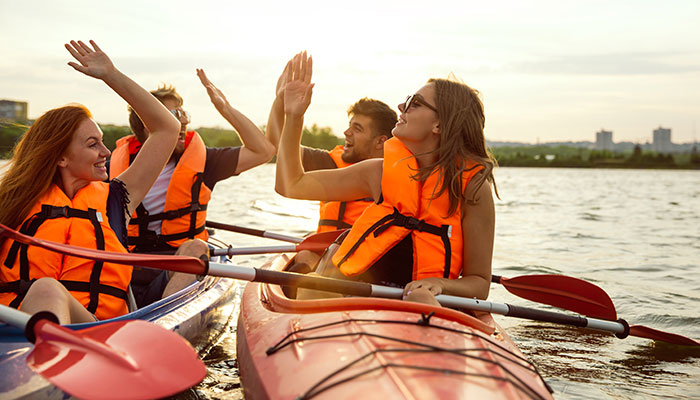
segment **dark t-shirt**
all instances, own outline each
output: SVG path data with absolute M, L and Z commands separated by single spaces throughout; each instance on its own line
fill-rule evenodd
M 216 183 L 220 181 L 236 175 L 236 170 L 240 153 L 240 147 L 232 147 L 212 148 L 206 147 L 206 160 L 203 179 L 206 186 L 212 191 Z
M 327 150 L 308 147 L 302 146 L 302 164 L 305 171 L 310 171 L 324 169 L 333 169 L 338 168 Z

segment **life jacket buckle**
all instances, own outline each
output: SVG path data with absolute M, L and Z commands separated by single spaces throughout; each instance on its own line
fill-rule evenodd
M 50 215 L 50 217 L 56 218 L 54 217 L 68 217 L 69 206 L 64 206 L 62 207 L 52 207 Z
M 404 227 L 411 230 L 419 229 L 422 221 L 414 217 L 406 217 L 405 224 L 404 222 Z

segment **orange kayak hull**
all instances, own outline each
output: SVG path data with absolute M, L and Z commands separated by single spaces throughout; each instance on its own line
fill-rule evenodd
M 397 399 L 552 399 L 551 394 L 534 366 L 528 362 L 513 342 L 488 314 L 476 316 L 440 307 L 388 299 L 368 298 L 340 298 L 316 300 L 296 300 L 288 298 L 280 286 L 255 283 L 249 283 L 243 292 L 237 331 L 237 355 L 242 385 L 246 399 L 326 399 L 375 398 L 384 400 Z M 283 255 L 270 260 L 263 268 L 283 270 L 290 258 Z

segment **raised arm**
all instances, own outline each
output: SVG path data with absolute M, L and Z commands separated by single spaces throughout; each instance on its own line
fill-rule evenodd
M 293 62 L 297 56 L 296 56 L 288 61 L 283 71 L 278 80 L 275 91 L 275 99 L 273 102 L 268 119 L 265 134 L 268 140 L 275 148 L 277 150 L 284 122 L 284 89 L 286 85 L 288 72 L 291 68 Z
M 197 69 L 197 74 L 202 84 L 206 89 L 211 101 L 217 110 L 232 126 L 238 133 L 243 145 L 240 151 L 238 162 L 235 173 L 237 174 L 267 162 L 270 161 L 276 152 L 276 148 L 267 139 L 256 125 L 243 114 L 231 106 L 222 91 L 217 88 L 208 78 L 202 69 Z
M 351 200 L 371 196 L 378 199 L 380 191 L 382 163 L 377 159 L 364 161 L 346 168 L 305 172 L 301 163 L 300 150 L 300 141 L 304 120 L 304 115 L 310 103 L 313 86 L 311 82 L 312 70 L 312 60 L 305 52 L 297 55 L 287 69 L 286 82 L 284 89 L 284 105 L 285 119 L 279 144 L 276 168 L 276 191 L 283 196 L 294 198 L 312 200 Z
M 129 193 L 129 215 L 139 205 L 170 157 L 176 143 L 181 123 L 152 95 L 128 77 L 115 68 L 108 56 L 91 40 L 92 48 L 81 41 L 65 44 L 66 48 L 77 61 L 67 63 L 74 69 L 87 75 L 103 81 L 130 105 L 142 120 L 149 132 L 149 136 L 138 155 L 130 167 L 117 177 L 124 183 Z

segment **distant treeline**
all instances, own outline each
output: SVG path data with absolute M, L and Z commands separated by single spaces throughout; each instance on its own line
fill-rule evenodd
M 616 152 L 586 149 L 566 146 L 511 146 L 495 147 L 491 149 L 500 166 L 535 167 L 603 168 L 674 168 L 685 169 L 689 168 L 700 169 L 700 156 L 695 148 L 692 153 L 664 154 L 641 150 L 639 146 L 635 147 L 633 151 L 623 152 Z
M 344 140 L 333 135 L 331 128 L 327 127 L 319 127 L 315 124 L 310 128 L 304 127 L 302 139 L 302 144 L 307 146 L 327 149 L 331 149 L 337 145 L 342 144 Z M 29 127 L 25 124 L 10 122 L 0 122 L 0 158 L 10 158 L 12 149 Z M 200 127 L 196 129 L 202 137 L 207 146 L 212 147 L 241 146 L 241 142 L 235 131 L 229 129 Z M 117 140 L 122 137 L 131 134 L 129 126 L 99 125 L 104 134 L 103 139 L 104 143 L 110 150 L 114 150 Z
M 499 146 L 491 149 L 500 166 L 535 167 L 611 168 L 689 168 L 700 169 L 700 155 L 695 148 L 692 153 L 664 154 L 641 150 L 638 145 L 633 151 L 615 152 L 585 149 L 580 147 L 536 145 L 538 146 Z M 330 127 L 320 127 L 315 124 L 310 127 L 304 127 L 302 138 L 302 145 L 330 150 L 337 145 L 343 144 L 344 139 L 335 136 Z M 235 131 L 229 129 L 201 127 L 197 129 L 208 147 L 240 146 L 241 142 Z M 24 124 L 0 122 L 0 158 L 9 158 L 13 147 L 28 127 Z M 100 125 L 104 136 L 104 143 L 110 150 L 114 149 L 118 139 L 131 133 L 128 126 Z

